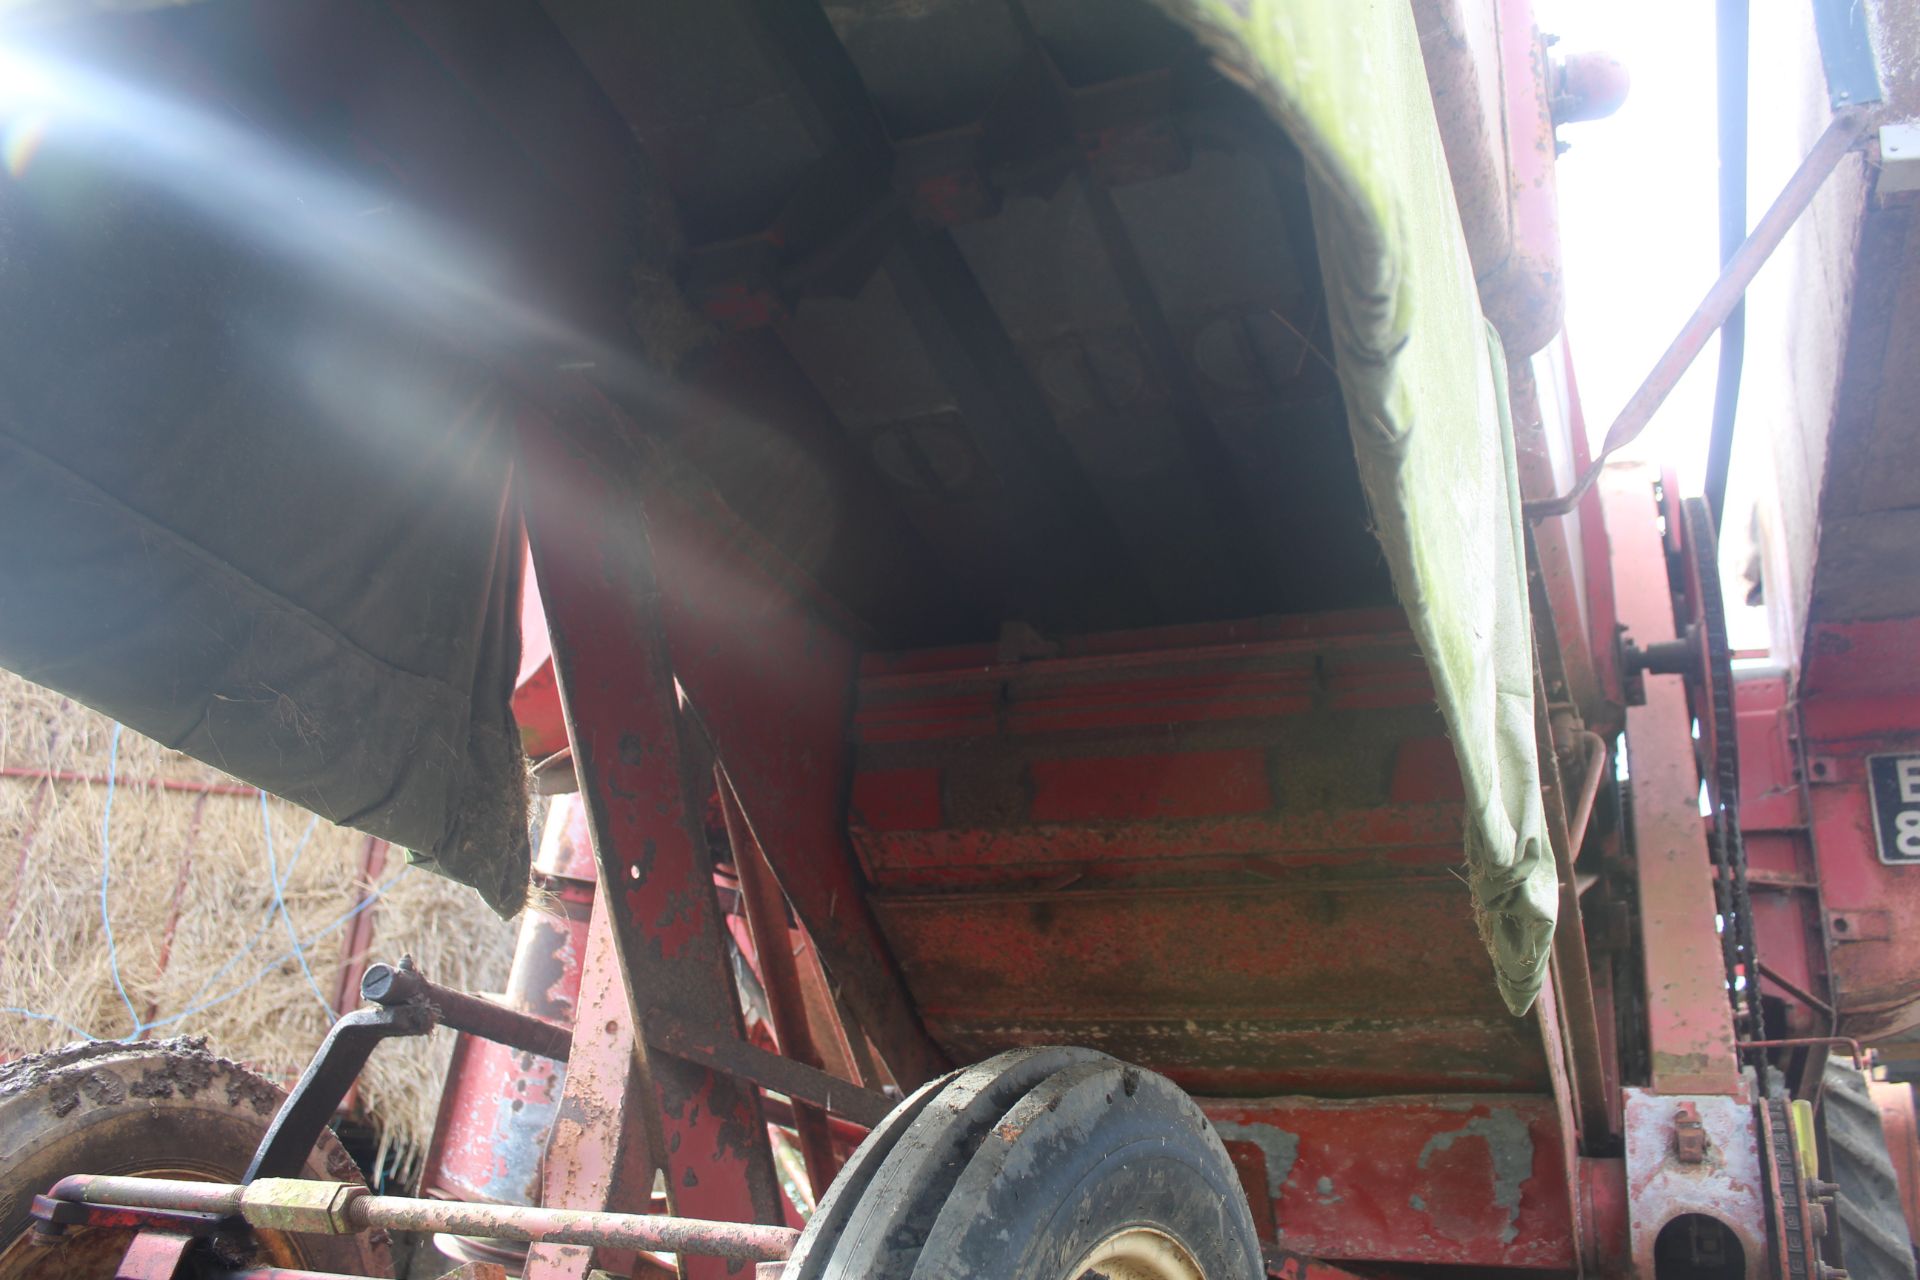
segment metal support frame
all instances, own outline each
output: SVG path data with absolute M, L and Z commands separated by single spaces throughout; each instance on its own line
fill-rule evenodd
M 662 1141 L 651 1078 L 635 1041 L 629 1004 L 613 936 L 607 894 L 597 895 L 588 928 L 574 1025 L 575 1042 L 542 1164 L 542 1204 L 556 1208 L 632 1212 L 650 1207 Z M 572 1244 L 535 1243 L 530 1246 L 523 1280 L 585 1280 L 595 1268 L 621 1275 L 632 1273 L 632 1254 Z
M 846 832 L 843 803 L 851 753 L 844 728 L 851 713 L 856 648 L 812 581 L 689 477 L 657 467 L 643 479 L 629 465 L 626 490 L 596 480 L 602 503 L 644 504 L 662 620 L 676 680 L 726 772 L 790 904 L 816 948 L 837 997 L 902 1088 L 911 1088 L 946 1069 L 946 1062 L 923 1029 L 870 908 Z M 593 393 L 583 389 L 575 408 L 594 421 L 607 440 L 639 438 L 636 427 Z M 562 481 L 553 500 L 565 509 L 576 501 Z M 640 516 L 627 510 L 619 518 L 637 528 Z
M 524 517 L 544 601 L 558 682 L 616 953 L 624 978 L 633 1026 L 656 1009 L 722 1038 L 739 1038 L 743 1028 L 699 813 L 711 779 L 690 748 L 680 712 L 664 617 L 664 600 L 634 458 L 617 452 L 628 443 L 596 426 L 595 405 L 575 400 L 561 404 L 571 431 L 530 407 L 519 415 L 524 459 Z M 722 1073 L 681 1059 L 662 1057 L 649 1064 L 660 1113 L 670 1203 L 682 1216 L 762 1223 L 780 1220 L 780 1193 L 757 1091 Z M 698 1259 L 683 1262 L 683 1275 L 699 1280 L 721 1280 L 725 1267 Z
M 1716 927 L 1713 877 L 1699 805 L 1700 781 L 1683 676 L 1646 673 L 1644 705 L 1628 709 L 1626 730 L 1636 878 L 1644 962 L 1652 1086 L 1657 1093 L 1727 1095 L 1741 1093 L 1733 1024 Z M 1675 638 L 1673 608 L 1650 470 L 1636 468 L 1611 471 L 1602 487 L 1607 529 L 1612 541 L 1618 618 L 1641 647 Z
M 826 1066 L 811 1033 L 789 927 L 785 899 L 722 769 L 716 769 L 721 808 L 762 984 L 765 989 L 774 1036 L 782 1054 L 817 1070 Z M 816 1204 L 825 1195 L 838 1168 L 825 1110 L 795 1097 L 792 1109 L 795 1128 Z

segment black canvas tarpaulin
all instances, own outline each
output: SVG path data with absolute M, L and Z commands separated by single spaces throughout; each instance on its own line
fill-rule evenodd
M 527 859 L 525 768 L 508 702 L 518 662 L 519 531 L 507 427 L 488 408 L 489 371 L 416 323 L 404 324 L 135 183 L 76 178 L 81 190 L 13 183 L 0 197 L 0 539 L 0 663 L 252 784 L 409 849 L 423 865 L 474 885 L 495 909 L 510 914 L 524 902 Z

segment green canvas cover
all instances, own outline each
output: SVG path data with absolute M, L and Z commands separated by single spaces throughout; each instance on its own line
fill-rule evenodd
M 1212 49 L 1224 70 L 1258 97 L 1293 137 L 1306 159 L 1340 375 L 1363 483 L 1396 589 L 1423 651 L 1463 776 L 1468 814 L 1464 840 L 1474 905 L 1503 997 L 1516 1016 L 1528 1010 L 1543 983 L 1557 905 L 1556 867 L 1544 826 L 1535 743 L 1533 663 L 1519 494 L 1506 406 L 1504 359 L 1481 312 L 1407 0 L 1189 0 L 1168 7 Z

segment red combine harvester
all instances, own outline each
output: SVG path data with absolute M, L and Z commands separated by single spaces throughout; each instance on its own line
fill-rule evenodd
M 93 1044 L 0 1067 L 0 1280 L 294 1280 L 394 1274 L 391 1233 L 432 1234 L 469 1274 L 1167 1280 L 1437 1276 L 1912 1277 L 1920 961 L 1904 927 L 1920 908 L 1920 591 L 1901 553 L 1916 454 L 1905 418 L 1920 278 L 1893 117 L 1911 108 L 1920 24 L 1894 4 L 1812 3 L 1832 118 L 1593 456 L 1560 331 L 1556 131 L 1616 105 L 1625 81 L 1606 59 L 1552 55 L 1525 0 L 924 0 L 232 1 L 186 6 L 21 6 L 0 61 L 9 179 L 0 208 L 0 525 L 31 550 L 0 571 L 0 662 L 471 885 L 506 916 L 542 887 L 504 1002 L 441 988 L 408 962 L 377 966 L 289 1093 L 187 1043 Z M 1803 260 L 1837 326 L 1795 347 L 1820 495 L 1769 516 L 1764 589 L 1792 644 L 1781 668 L 1735 660 L 1724 620 L 1714 506 L 1608 454 L 1636 436 L 1802 214 L 1826 236 Z M 421 1200 L 372 1192 L 327 1126 L 383 1038 L 462 1033 Z

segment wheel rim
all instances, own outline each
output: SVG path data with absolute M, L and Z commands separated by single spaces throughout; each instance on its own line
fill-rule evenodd
M 1206 1280 L 1204 1274 L 1186 1247 L 1173 1237 L 1156 1229 L 1136 1226 L 1124 1229 L 1105 1239 L 1065 1273 L 1063 1280 Z

